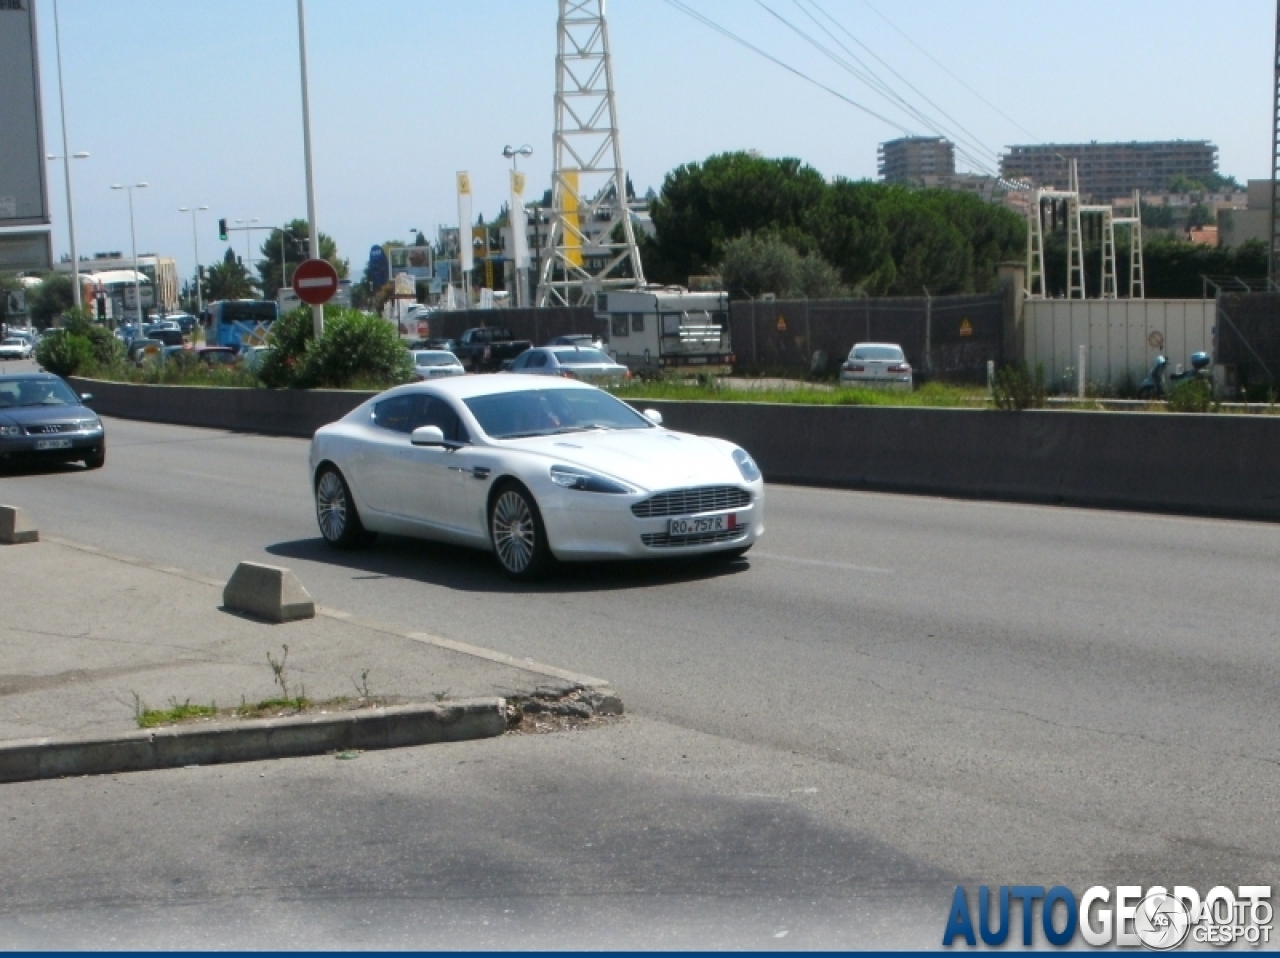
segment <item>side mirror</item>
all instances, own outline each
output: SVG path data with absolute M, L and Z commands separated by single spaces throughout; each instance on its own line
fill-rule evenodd
M 94 400 L 93 394 L 89 393 L 82 393 L 80 396 L 81 403 L 87 406 L 91 405 Z
M 445 442 L 442 430 L 437 426 L 428 425 L 416 428 L 411 435 L 411 444 L 417 446 L 443 446 Z
M 647 409 L 643 411 L 642 415 L 656 425 L 661 426 L 663 423 L 663 418 L 660 412 L 654 409 Z

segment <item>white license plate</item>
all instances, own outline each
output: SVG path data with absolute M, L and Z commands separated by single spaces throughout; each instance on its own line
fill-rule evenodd
M 46 439 L 44 440 L 37 440 L 36 445 L 36 450 L 68 449 L 73 445 L 70 439 Z
M 672 537 L 682 537 L 727 531 L 736 528 L 736 514 L 722 515 L 715 516 L 674 518 L 669 521 L 668 535 Z

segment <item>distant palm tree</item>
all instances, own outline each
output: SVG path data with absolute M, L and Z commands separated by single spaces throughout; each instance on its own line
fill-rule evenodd
M 229 300 L 251 298 L 258 296 L 258 290 L 246 267 L 228 249 L 228 255 L 222 261 L 207 268 L 205 272 L 204 295 L 206 301 Z

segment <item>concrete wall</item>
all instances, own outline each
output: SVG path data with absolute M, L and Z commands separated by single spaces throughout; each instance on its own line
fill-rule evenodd
M 1215 302 L 1210 300 L 1029 300 L 1024 304 L 1023 324 L 1026 362 L 1033 368 L 1040 364 L 1051 387 L 1074 393 L 1079 345 L 1087 346 L 1086 378 L 1089 382 L 1115 389 L 1129 377 L 1135 388 L 1148 373 L 1156 356 L 1163 353 L 1172 364 L 1186 364 L 1191 353 L 1198 351 L 1214 352 Z
M 276 390 L 221 387 L 149 386 L 72 378 L 68 380 L 78 392 L 94 394 L 93 408 L 103 415 L 154 422 L 309 438 L 318 427 L 339 418 L 374 394 L 370 392 L 335 390 Z
M 862 489 L 1212 515 L 1280 521 L 1280 417 L 1048 411 L 1002 412 L 983 410 L 777 405 L 754 403 L 636 401 L 635 407 L 659 409 L 670 428 L 726 438 L 751 451 L 769 481 Z M 289 391 L 143 386 L 72 379 L 75 389 L 95 394 L 95 408 L 104 415 L 231 430 L 309 437 L 318 426 L 341 417 L 371 394 L 351 391 Z

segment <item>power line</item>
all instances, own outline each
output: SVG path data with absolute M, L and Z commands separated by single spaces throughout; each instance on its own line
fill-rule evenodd
M 889 100 L 894 101 L 930 131 L 936 134 L 949 134 L 960 155 L 969 161 L 971 165 L 990 174 L 995 173 L 987 162 L 965 149 L 965 139 L 951 134 L 936 121 L 907 101 L 872 71 L 869 76 L 860 72 L 761 0 L 755 0 L 756 4 L 778 20 L 824 55 Z M 802 6 L 801 11 L 812 20 L 865 70 L 870 71 L 869 67 L 835 37 Z M 984 147 L 978 146 L 979 154 Z
M 689 7 L 680 0 L 664 0 L 671 6 L 787 71 L 887 125 L 897 129 L 905 135 L 910 135 L 911 131 L 901 124 L 890 119 L 826 85 L 768 53 Z
M 959 83 L 967 90 L 982 102 L 1003 118 L 1025 133 L 1036 143 L 1043 143 L 1041 139 L 1003 111 L 966 82 L 935 57 L 926 50 L 867 0 L 863 0 L 863 3 L 900 35 L 910 43 L 936 65 Z
M 914 85 L 818 4 L 817 0 L 808 0 L 810 5 L 835 25 L 848 37 L 933 108 L 967 137 L 969 144 L 984 152 L 987 156 L 994 157 L 999 153 L 985 143 Z M 805 8 L 800 0 L 794 0 L 798 8 L 839 46 L 860 63 L 855 54 L 851 51 Z M 993 174 L 995 169 L 986 164 L 977 164 Z M 963 139 L 951 134 L 954 140 L 959 141 Z M 903 99 L 894 93 L 894 98 Z M 944 127 L 940 132 L 947 132 Z M 926 118 L 921 114 L 922 121 Z

